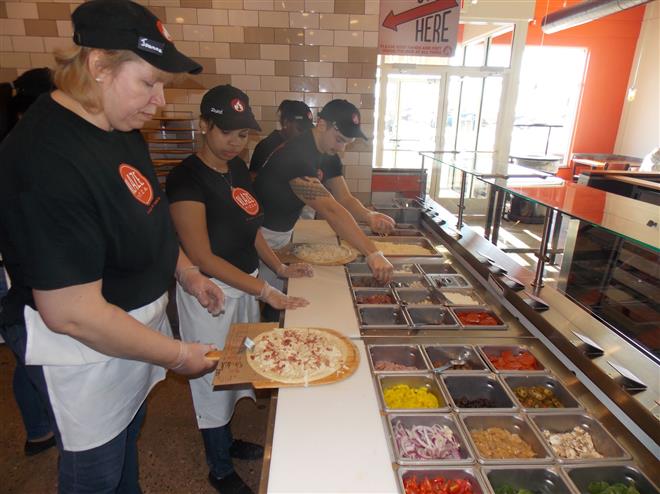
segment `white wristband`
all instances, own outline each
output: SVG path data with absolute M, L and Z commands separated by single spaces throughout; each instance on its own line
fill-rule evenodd
M 384 257 L 384 255 L 382 251 L 374 251 L 366 256 L 366 260 L 369 261 L 369 259 L 376 256 L 380 256 Z
M 187 275 L 190 271 L 194 271 L 198 273 L 200 272 L 199 267 L 197 266 L 192 265 L 185 268 L 183 268 L 177 272 L 175 277 L 178 282 L 183 286 Z
M 176 360 L 169 370 L 176 370 L 182 367 L 186 359 L 188 351 L 187 346 L 182 342 L 184 341 L 179 340 L 179 352 Z

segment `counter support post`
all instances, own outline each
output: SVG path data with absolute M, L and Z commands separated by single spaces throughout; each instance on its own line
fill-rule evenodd
M 499 234 L 499 230 L 501 222 L 504 206 L 506 195 L 506 191 L 498 188 L 496 192 L 496 201 L 493 220 L 493 227 L 491 237 L 491 243 L 496 246 L 498 241 Z
M 458 208 L 457 231 L 458 229 L 459 233 L 462 228 L 463 224 L 463 215 L 465 207 L 465 197 L 466 181 L 467 175 L 465 171 L 462 171 L 461 180 L 460 190 L 460 194 Z
M 493 220 L 493 213 L 496 193 L 495 192 L 495 188 L 491 185 L 489 188 L 488 199 L 488 203 L 484 229 L 484 237 L 488 240 L 490 239 Z
M 546 208 L 546 213 L 544 221 L 543 231 L 540 245 L 537 257 L 538 257 L 535 276 L 532 285 L 535 289 L 536 292 L 543 287 L 543 277 L 545 264 L 548 260 L 547 254 L 549 237 L 552 229 L 551 228 L 555 214 L 554 210 L 550 208 Z

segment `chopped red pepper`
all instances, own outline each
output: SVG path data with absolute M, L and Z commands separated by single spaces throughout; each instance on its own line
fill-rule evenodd
M 425 476 L 420 484 L 416 477 L 414 475 L 403 480 L 405 494 L 474 494 L 471 482 L 467 479 L 447 479 L 441 476 L 437 476 L 432 478 Z

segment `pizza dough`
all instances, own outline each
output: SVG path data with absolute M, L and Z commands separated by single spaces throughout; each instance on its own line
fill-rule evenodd
M 411 256 L 418 255 L 422 255 L 426 256 L 432 254 L 433 252 L 427 248 L 420 245 L 412 244 L 398 243 L 374 240 L 377 249 L 382 251 L 385 256 L 392 255 L 406 255 Z
M 251 351 L 246 354 L 248 364 L 254 371 L 270 380 L 291 384 L 303 384 L 330 376 L 342 369 L 346 362 L 349 350 L 345 341 L 339 337 L 326 331 L 318 329 L 296 328 L 278 328 L 260 334 L 254 338 L 255 345 Z
M 317 243 L 315 244 L 309 243 L 299 244 L 294 246 L 293 252 L 296 257 L 308 263 L 321 265 L 328 264 L 341 264 L 349 262 L 355 259 L 355 253 L 348 247 L 343 245 L 323 244 Z

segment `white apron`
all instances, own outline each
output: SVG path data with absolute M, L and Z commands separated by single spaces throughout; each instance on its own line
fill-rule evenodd
M 274 231 L 261 226 L 260 230 L 264 238 L 270 247 L 274 250 L 280 249 L 290 243 L 292 237 L 293 229 L 283 232 Z M 284 287 L 284 280 L 278 277 L 276 273 L 271 270 L 267 265 L 260 260 L 259 267 L 259 277 L 275 288 L 282 291 Z
M 224 313 L 215 318 L 204 309 L 194 297 L 185 292 L 177 282 L 177 305 L 181 338 L 185 341 L 215 344 L 220 349 L 224 348 L 226 338 L 232 323 L 240 323 L 259 322 L 259 305 L 255 297 L 228 285 L 216 279 L 210 279 L 223 290 L 225 298 Z M 249 386 L 224 390 L 214 390 L 212 384 L 214 372 L 189 381 L 199 429 L 222 427 L 231 420 L 236 402 L 245 397 L 255 399 L 254 391 Z M 257 276 L 257 270 L 250 275 Z
M 153 386 L 165 378 L 166 371 L 161 367 L 138 361 L 112 357 L 93 350 L 74 338 L 51 331 L 46 325 L 38 312 L 26 305 L 24 313 L 27 331 L 26 365 L 42 365 L 50 400 L 65 451 L 85 451 L 102 445 L 113 439 L 129 425 Z M 165 310 L 168 298 L 166 293 L 152 303 L 129 312 L 132 317 L 154 330 L 171 337 L 171 331 Z

